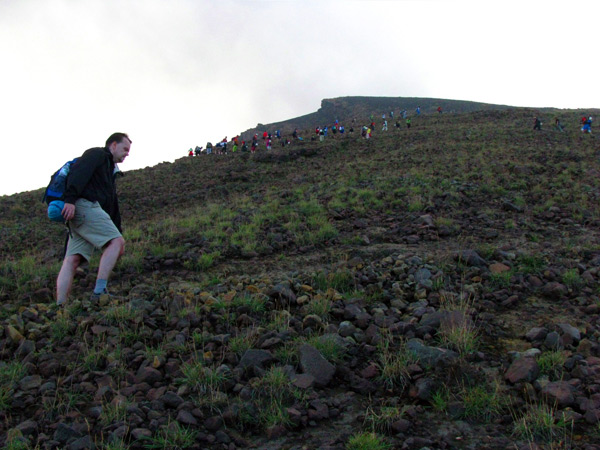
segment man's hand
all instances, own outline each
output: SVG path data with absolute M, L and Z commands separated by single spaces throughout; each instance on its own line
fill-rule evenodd
M 62 216 L 64 217 L 65 221 L 69 221 L 74 218 L 75 214 L 75 204 L 65 203 L 63 208 L 62 211 Z

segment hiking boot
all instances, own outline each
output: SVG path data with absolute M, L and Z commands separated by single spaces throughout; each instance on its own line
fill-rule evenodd
M 108 305 L 113 298 L 113 297 L 105 288 L 100 294 L 92 293 L 90 296 L 90 301 L 94 304 L 99 304 L 100 306 L 104 306 Z
M 123 297 L 109 293 L 107 289 L 105 289 L 100 294 L 92 293 L 90 296 L 90 301 L 94 304 L 98 304 L 101 306 L 106 306 L 110 303 L 115 300 L 123 300 Z

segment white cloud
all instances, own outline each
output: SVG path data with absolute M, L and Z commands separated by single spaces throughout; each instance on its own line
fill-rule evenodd
M 159 0 L 48 0 L 5 0 L 0 3 L 0 57 L 4 66 L 0 74 L 2 167 L 27 165 L 16 179 L 3 177 L 0 194 L 44 187 L 53 169 L 89 147 L 101 145 L 114 130 L 129 132 L 134 142 L 130 156 L 123 165 L 124 170 L 150 165 L 184 156 L 187 148 L 236 134 L 257 124 L 289 119 L 318 109 L 321 99 L 347 95 L 420 96 L 460 99 L 525 106 L 590 107 L 600 104 L 600 95 L 589 88 L 589 77 L 596 72 L 589 34 L 600 11 L 600 5 L 553 1 L 525 1 L 371 0 L 329 1 Z

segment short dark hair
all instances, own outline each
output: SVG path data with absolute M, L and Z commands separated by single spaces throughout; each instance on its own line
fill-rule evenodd
M 107 139 L 106 144 L 106 148 L 110 147 L 110 146 L 113 142 L 120 143 L 121 143 L 124 138 L 128 139 L 131 144 L 133 142 L 132 141 L 126 133 L 119 132 L 115 132 L 117 133 L 114 133 Z

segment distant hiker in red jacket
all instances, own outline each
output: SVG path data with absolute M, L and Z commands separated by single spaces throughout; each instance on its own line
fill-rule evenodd
M 262 137 L 264 141 L 265 140 L 266 140 L 268 136 L 268 132 L 266 131 L 265 130 Z

